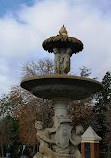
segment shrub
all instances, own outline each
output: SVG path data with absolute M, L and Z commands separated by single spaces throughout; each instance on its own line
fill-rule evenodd
M 111 158 L 111 152 L 101 152 L 100 154 L 100 158 Z

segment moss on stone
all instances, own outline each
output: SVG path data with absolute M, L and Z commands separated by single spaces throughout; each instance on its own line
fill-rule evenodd
M 78 53 L 78 52 L 83 50 L 83 43 L 78 39 L 74 37 L 70 37 L 61 35 L 56 35 L 58 36 L 54 36 L 49 38 L 45 40 L 44 41 L 42 45 L 44 49 L 45 50 L 52 53 L 53 52 L 53 48 L 69 48 L 69 46 L 72 50 L 72 54 L 75 53 L 75 54 Z

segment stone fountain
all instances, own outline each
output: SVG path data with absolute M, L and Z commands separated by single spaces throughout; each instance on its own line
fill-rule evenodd
M 35 125 L 37 129 L 37 137 L 40 143 L 40 147 L 38 152 L 35 157 L 40 158 L 80 158 L 81 156 L 77 146 L 81 143 L 81 134 L 83 133 L 83 129 L 82 126 L 77 126 L 74 130 L 70 125 L 71 121 L 72 121 L 70 116 L 68 116 L 67 112 L 67 108 L 70 100 L 77 100 L 87 98 L 92 94 L 102 90 L 102 85 L 97 81 L 87 78 L 75 76 L 67 75 L 67 74 L 70 70 L 70 58 L 72 54 L 77 53 L 83 49 L 83 43 L 79 40 L 76 38 L 72 37 L 68 37 L 68 36 L 67 32 L 63 24 L 63 27 L 59 30 L 59 35 L 51 37 L 47 39 L 43 42 L 43 48 L 50 53 L 54 53 L 55 57 L 54 58 L 54 64 L 55 74 L 49 75 L 45 75 L 27 78 L 21 82 L 21 87 L 29 91 L 34 95 L 38 97 L 46 99 L 50 99 L 54 101 L 55 105 L 54 104 L 55 113 L 53 118 L 54 124 L 52 128 L 49 128 L 43 129 L 41 121 L 37 121 Z

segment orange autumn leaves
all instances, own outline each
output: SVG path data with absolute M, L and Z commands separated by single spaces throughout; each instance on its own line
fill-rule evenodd
M 71 117 L 72 115 L 72 125 L 75 126 L 78 124 L 80 124 L 84 125 L 85 123 L 85 121 L 86 123 L 89 117 L 90 117 L 93 112 L 92 109 L 93 111 L 93 106 L 92 108 L 90 100 L 79 100 L 71 102 L 70 101 L 68 112 Z
M 44 127 L 49 126 L 49 127 L 53 124 L 52 119 L 53 113 L 54 115 L 53 108 L 53 102 L 51 101 L 41 99 L 37 98 L 36 98 L 30 93 L 26 91 L 25 92 L 22 88 L 15 86 L 17 87 L 13 87 L 11 93 L 11 98 L 15 108 L 13 110 L 13 117 L 17 120 L 19 120 L 19 133 L 20 141 L 26 144 L 28 144 L 32 145 L 32 146 L 36 144 L 36 136 L 35 123 L 37 120 L 41 120 L 44 124 Z

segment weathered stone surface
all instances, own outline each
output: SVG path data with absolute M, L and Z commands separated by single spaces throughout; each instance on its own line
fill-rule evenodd
M 56 35 L 58 36 L 54 36 L 49 38 L 44 41 L 42 45 L 44 49 L 45 50 L 49 52 L 50 53 L 54 52 L 53 51 L 53 48 L 69 48 L 69 46 L 72 50 L 72 52 L 71 56 L 73 53 L 77 54 L 75 53 L 79 53 L 78 52 L 83 50 L 83 43 L 78 39 L 74 37 L 70 37 L 61 35 Z
M 21 87 L 26 89 L 26 90 L 30 91 L 36 96 L 42 98 L 48 99 L 61 98 L 59 97 L 63 98 L 67 98 L 75 100 L 86 98 L 90 96 L 92 94 L 101 90 L 102 90 L 102 85 L 97 81 L 90 79 L 81 77 L 65 75 L 42 75 L 44 76 L 39 76 L 28 78 L 22 81 L 21 83 Z
M 44 50 L 48 50 L 48 52 L 53 52 L 55 54 L 54 61 L 54 68 L 56 73 L 61 74 L 67 74 L 70 70 L 70 58 L 74 52 L 75 54 L 78 53 L 80 51 L 82 51 L 83 47 L 83 43 L 79 40 L 73 37 L 68 37 L 68 35 L 66 29 L 63 25 L 59 32 L 59 35 L 55 36 L 56 37 L 51 37 L 45 40 L 42 45 L 44 49 Z
M 41 121 L 37 121 L 35 125 L 35 126 L 37 130 L 37 138 L 40 144 L 39 151 L 34 157 L 35 158 L 70 158 L 81 158 L 81 155 L 79 149 L 78 151 L 78 146 L 81 142 L 81 135 L 83 132 L 83 127 L 81 126 L 76 126 L 76 128 L 72 130 L 72 128 L 67 121 L 64 120 L 66 114 L 66 118 L 68 117 L 66 113 L 64 113 L 61 118 L 61 122 L 60 123 L 58 118 L 58 124 L 55 124 L 55 121 L 54 123 L 54 127 L 50 128 L 43 129 L 42 127 L 42 123 Z
M 54 61 L 54 68 L 56 73 L 61 74 L 67 74 L 70 70 L 70 58 L 72 51 L 72 49 L 70 48 L 53 48 L 54 54 L 55 54 Z

